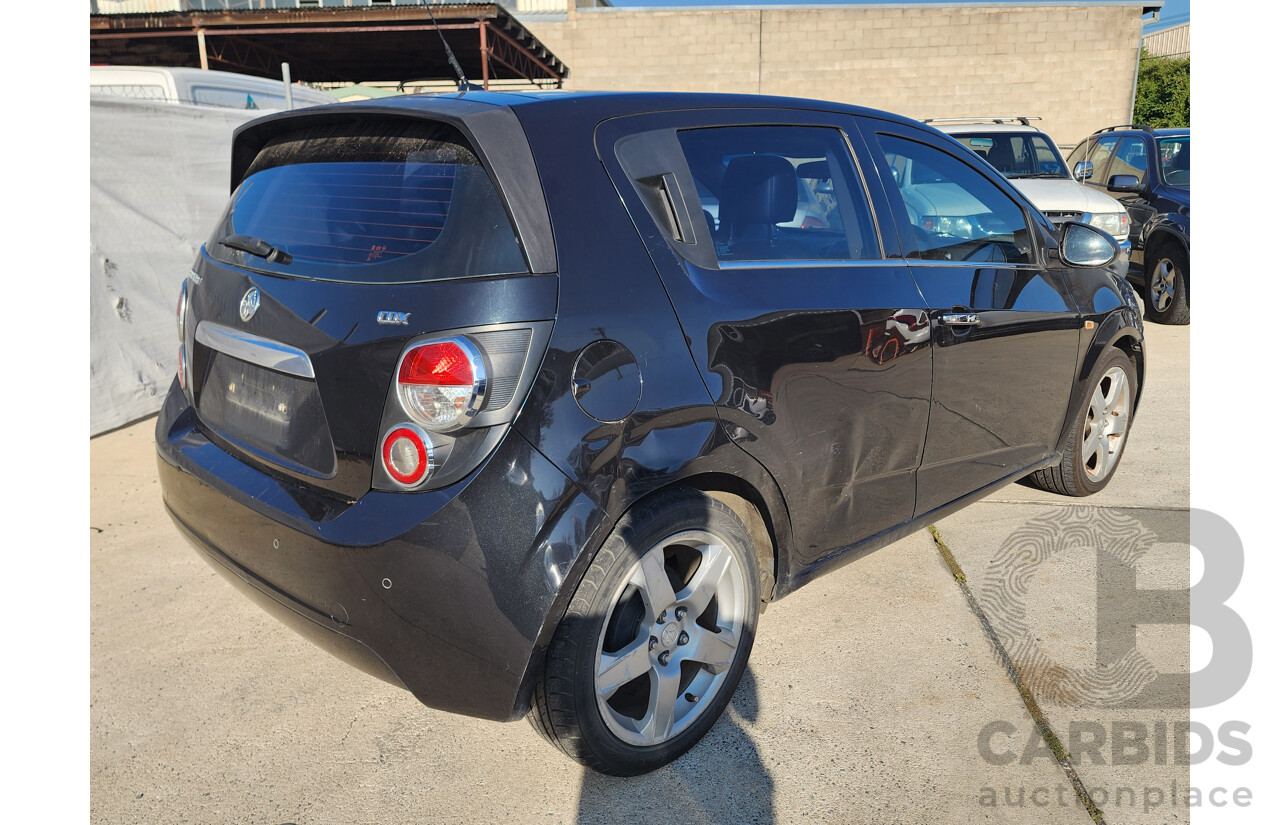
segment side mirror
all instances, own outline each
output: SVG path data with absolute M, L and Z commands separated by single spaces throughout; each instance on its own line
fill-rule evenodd
M 1112 175 L 1108 182 L 1107 189 L 1112 192 L 1127 193 L 1136 193 L 1141 191 L 1142 187 L 1137 176 L 1125 174 Z
M 1059 245 L 1059 255 L 1062 261 L 1070 266 L 1091 268 L 1108 266 L 1115 258 L 1119 249 L 1111 236 L 1105 232 L 1092 226 L 1076 222 L 1066 222 L 1060 232 Z
M 1073 177 L 1078 181 L 1082 182 L 1093 177 L 1094 171 L 1094 164 L 1090 161 L 1081 161 L 1076 163 L 1073 172 Z

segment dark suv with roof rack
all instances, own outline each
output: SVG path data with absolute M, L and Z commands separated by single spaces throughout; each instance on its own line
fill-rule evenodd
M 1055 227 L 997 172 L 935 129 L 886 113 L 817 101 L 732 95 L 472 93 L 343 104 L 265 117 L 237 129 L 232 146 L 232 197 L 179 294 L 178 374 L 155 426 L 164 503 L 177 525 L 217 570 L 267 610 L 337 656 L 441 709 L 496 720 L 528 718 L 565 753 L 602 772 L 633 775 L 671 761 L 693 745 L 724 710 L 746 666 L 760 609 L 811 580 L 1023 477 L 1065 495 L 1086 495 L 1105 487 L 1119 464 L 1145 372 L 1137 295 L 1109 269 L 1118 249 L 1107 233 L 1077 222 Z M 959 209 L 947 226 L 907 211 L 907 193 Z
M 1129 124 L 1100 130 L 1075 147 L 1067 161 L 1075 177 L 1083 183 L 1107 191 L 1123 203 L 1130 214 L 1130 239 L 1133 245 L 1128 278 L 1142 289 L 1150 318 L 1162 324 L 1188 324 L 1190 317 L 1189 219 L 1190 213 L 1190 128 L 1156 129 L 1143 125 Z

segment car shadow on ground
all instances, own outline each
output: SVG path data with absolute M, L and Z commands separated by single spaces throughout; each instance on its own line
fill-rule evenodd
M 733 825 L 744 823 L 770 823 L 774 821 L 773 780 L 760 758 L 755 743 L 746 727 L 757 720 L 759 709 L 756 679 L 748 666 L 730 705 L 715 726 L 694 748 L 673 763 L 644 776 L 628 778 L 609 777 L 588 770 L 583 780 L 577 820 L 580 825 L 641 821 L 677 820 L 683 823 L 711 823 Z

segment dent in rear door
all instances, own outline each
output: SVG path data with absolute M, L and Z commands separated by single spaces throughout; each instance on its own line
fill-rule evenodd
M 915 474 L 923 451 L 931 378 L 929 332 L 923 302 L 905 261 L 896 257 L 896 239 L 882 246 L 869 200 L 883 209 L 883 193 L 868 193 L 850 150 L 845 116 L 755 109 L 748 112 L 683 112 L 610 120 L 597 130 L 597 148 L 647 247 L 676 310 L 692 354 L 728 435 L 772 473 L 788 503 L 799 560 L 808 563 L 911 518 L 915 501 Z M 796 187 L 780 201 L 762 195 L 756 204 L 752 182 L 761 175 L 767 186 Z

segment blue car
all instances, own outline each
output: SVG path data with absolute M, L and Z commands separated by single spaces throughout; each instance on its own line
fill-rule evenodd
M 1150 319 L 1163 324 L 1188 324 L 1190 319 L 1190 276 L 1189 257 L 1190 219 L 1190 128 L 1154 129 L 1148 126 L 1128 125 L 1101 129 L 1075 147 L 1067 161 L 1078 181 L 1107 192 L 1124 204 L 1130 215 L 1130 238 L 1132 249 L 1128 277 L 1142 292 Z

